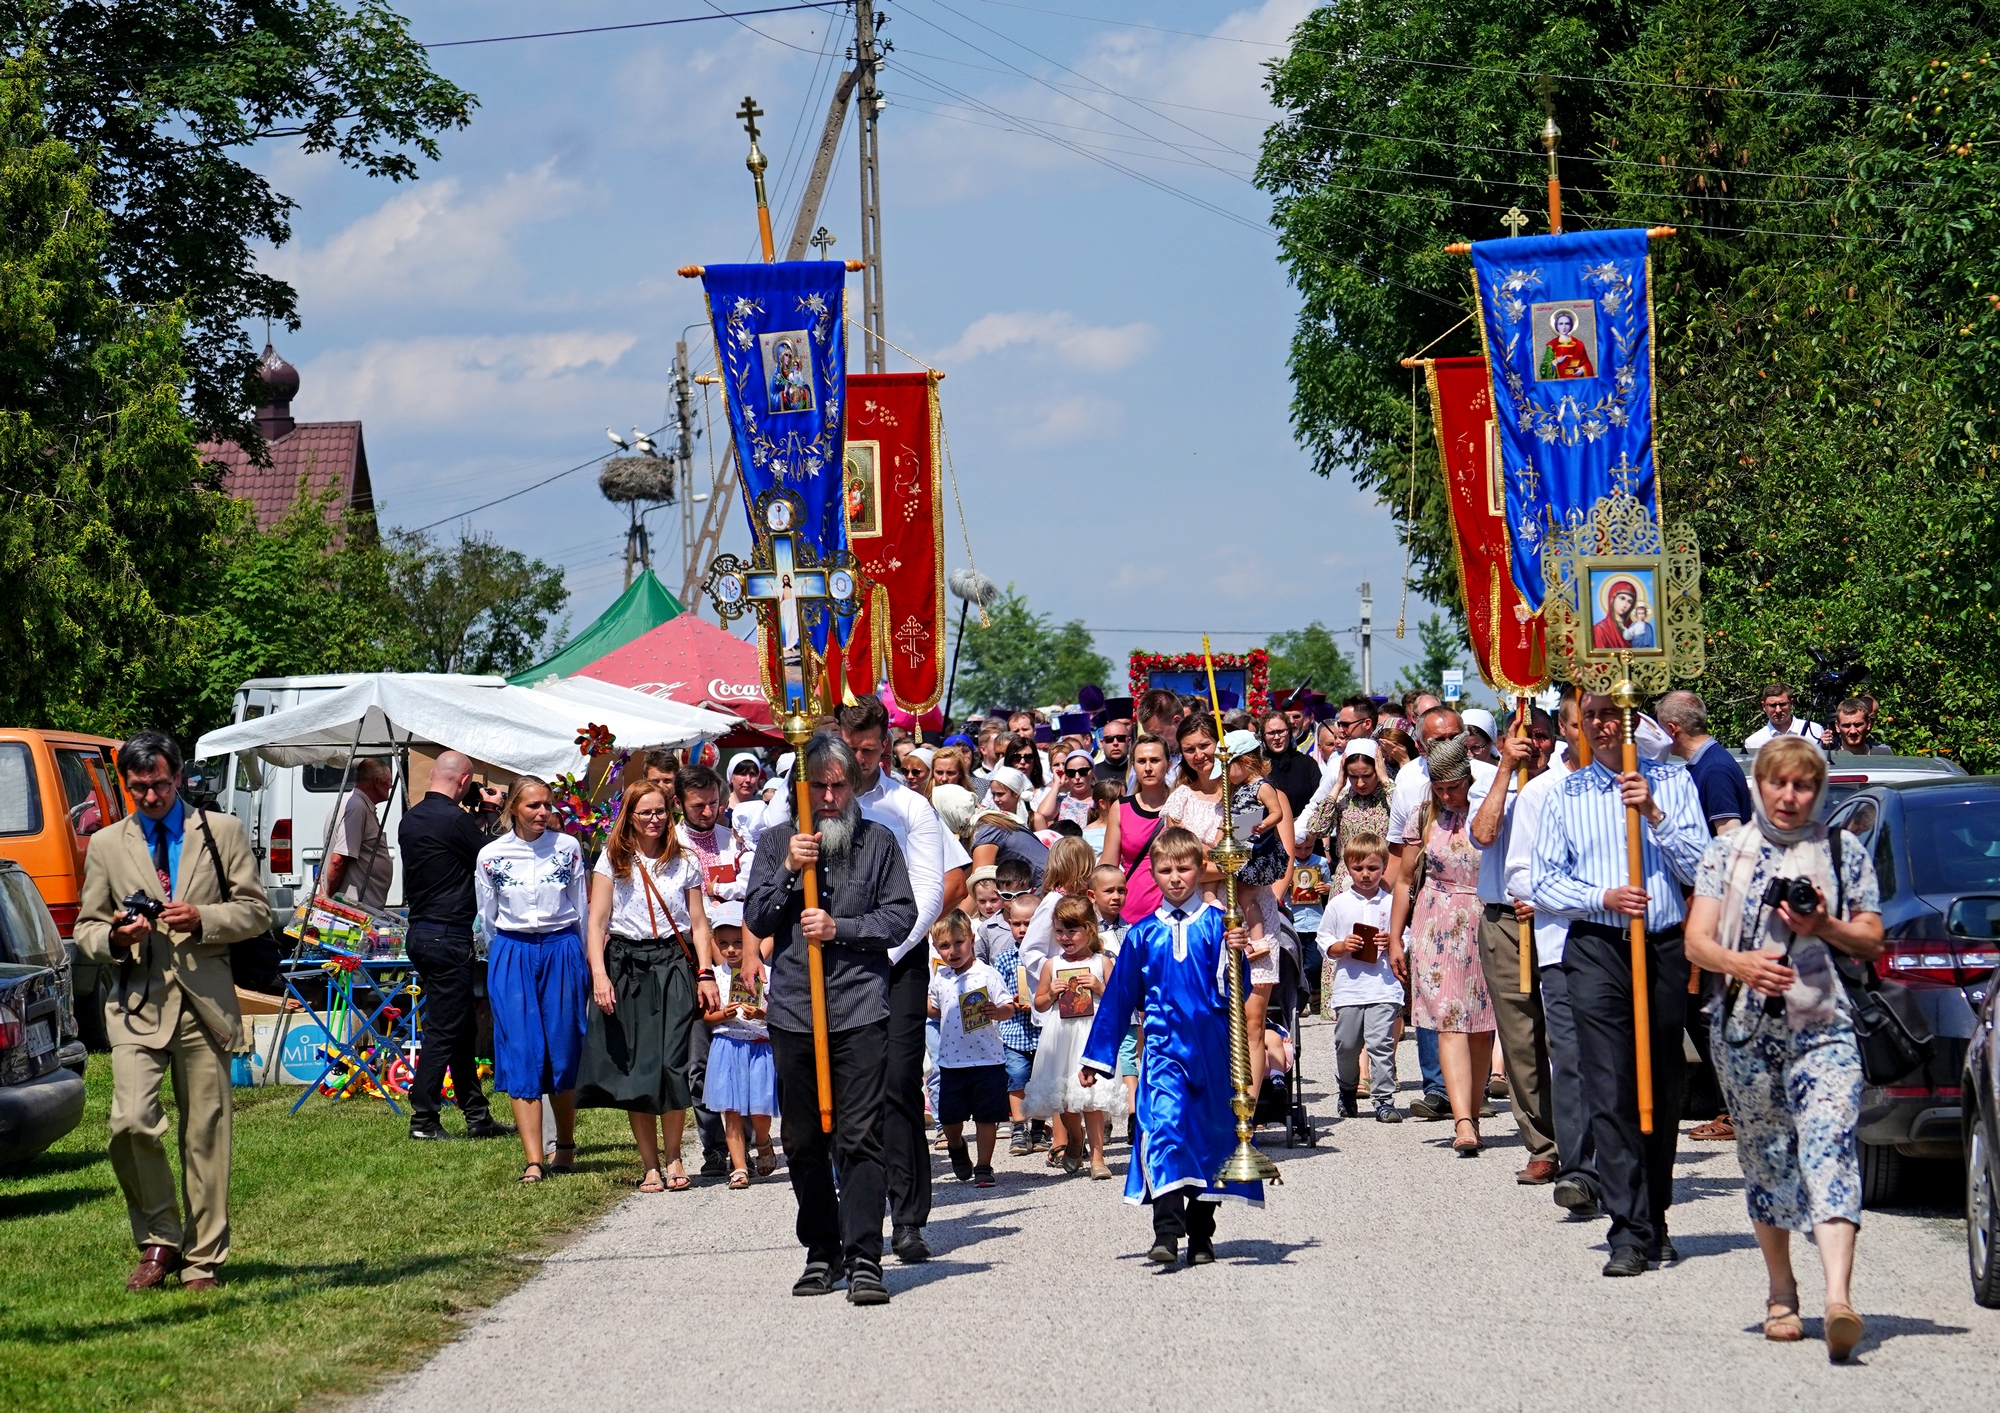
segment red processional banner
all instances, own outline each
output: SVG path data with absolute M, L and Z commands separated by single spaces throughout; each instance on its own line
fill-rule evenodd
M 848 690 L 856 695 L 875 691 L 886 680 L 899 707 L 918 715 L 939 701 L 945 682 L 945 592 L 938 373 L 850 374 L 846 380 L 847 405 L 844 492 L 849 547 L 871 585 L 842 658 Z
M 1426 371 L 1435 430 L 1445 480 L 1456 559 L 1472 647 L 1485 680 L 1497 690 L 1514 696 L 1542 691 L 1549 681 L 1544 620 L 1525 603 L 1511 577 L 1503 466 L 1488 369 L 1483 356 L 1429 360 Z

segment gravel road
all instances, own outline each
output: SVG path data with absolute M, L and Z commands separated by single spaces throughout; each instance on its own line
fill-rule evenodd
M 940 1159 L 930 1264 L 887 1268 L 893 1304 L 873 1310 L 788 1295 L 802 1262 L 784 1172 L 741 1193 L 712 1184 L 684 1194 L 636 1195 L 546 1261 L 539 1274 L 418 1371 L 380 1391 L 368 1408 L 426 1413 L 601 1413 L 663 1406 L 925 1410 L 1005 1405 L 1044 1413 L 1453 1404 L 1475 1410 L 1615 1405 L 1620 1411 L 1795 1406 L 1991 1410 L 2000 1355 L 2000 1314 L 1972 1304 L 1958 1225 L 1925 1213 L 1869 1213 L 1859 1245 L 1856 1301 L 1870 1332 L 1849 1366 L 1830 1366 L 1821 1343 L 1818 1263 L 1809 1247 L 1799 1251 L 1808 1341 L 1785 1347 L 1761 1339 L 1763 1272 L 1745 1216 L 1733 1146 L 1682 1143 L 1672 1230 L 1682 1264 L 1632 1280 L 1602 1279 L 1603 1223 L 1567 1221 L 1542 1189 L 1514 1184 L 1522 1153 L 1502 1102 L 1483 1158 L 1454 1158 L 1449 1124 L 1333 1122 L 1329 1090 L 1309 1078 L 1306 1088 L 1323 1136 L 1316 1148 L 1270 1149 L 1285 1173 L 1262 1212 L 1224 1206 L 1215 1266 L 1160 1274 L 1142 1259 L 1151 1235 L 1145 1211 L 1121 1203 L 1124 1147 L 1112 1147 L 1118 1184 L 1063 1177 L 1035 1159 L 999 1158 L 1000 1186 L 981 1192 L 953 1180 Z M 1330 1026 L 1305 1028 L 1307 1071 L 1330 1052 Z M 1399 1073 L 1415 1075 L 1413 1046 L 1404 1044 Z

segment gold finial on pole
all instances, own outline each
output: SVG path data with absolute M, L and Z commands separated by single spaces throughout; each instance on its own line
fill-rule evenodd
M 744 120 L 744 125 L 750 139 L 750 149 L 745 163 L 753 176 L 763 257 L 767 264 L 775 259 L 775 247 L 764 175 L 769 163 L 758 145 L 757 118 L 764 116 L 764 111 L 756 107 L 753 98 L 747 95 L 736 115 Z
M 1646 926 L 1644 915 L 1630 919 L 1629 930 L 1635 1036 L 1637 1093 L 1641 1133 L 1651 1134 L 1654 1126 Z M 1629 774 L 1639 770 L 1633 716 L 1640 700 L 1639 689 L 1631 677 L 1632 653 L 1628 650 L 1619 652 L 1621 679 L 1611 688 L 1611 700 L 1621 710 L 1623 734 L 1622 771 Z M 1643 888 L 1642 827 L 1638 807 L 1626 806 L 1626 834 L 1628 858 L 1628 881 L 1633 888 Z
M 1226 953 L 1230 1014 L 1232 1108 L 1237 1118 L 1238 1145 L 1215 1178 L 1223 1182 L 1281 1181 L 1277 1165 L 1253 1144 L 1255 1100 L 1251 1092 L 1252 1071 L 1250 1058 L 1243 957 Z M 1250 849 L 1236 837 L 1232 807 L 1232 786 L 1229 777 L 1230 757 L 1223 728 L 1209 639 L 1203 635 L 1203 651 L 1211 705 L 1217 732 L 1217 757 L 1222 778 L 1222 816 L 1220 838 L 1210 852 L 1210 861 L 1223 873 L 1225 894 L 1224 930 L 1241 928 L 1244 919 L 1238 906 L 1237 875 L 1250 859 Z

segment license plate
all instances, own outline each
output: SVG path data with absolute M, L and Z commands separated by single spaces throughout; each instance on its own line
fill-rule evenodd
M 51 1023 L 47 1021 L 37 1021 L 30 1024 L 27 1028 L 30 1053 L 38 1056 L 54 1048 L 55 1040 Z

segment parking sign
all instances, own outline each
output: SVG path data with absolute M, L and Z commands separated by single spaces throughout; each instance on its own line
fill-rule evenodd
M 1456 702 L 1462 698 L 1464 674 L 1462 669 L 1448 669 L 1442 673 L 1442 697 L 1445 702 Z

